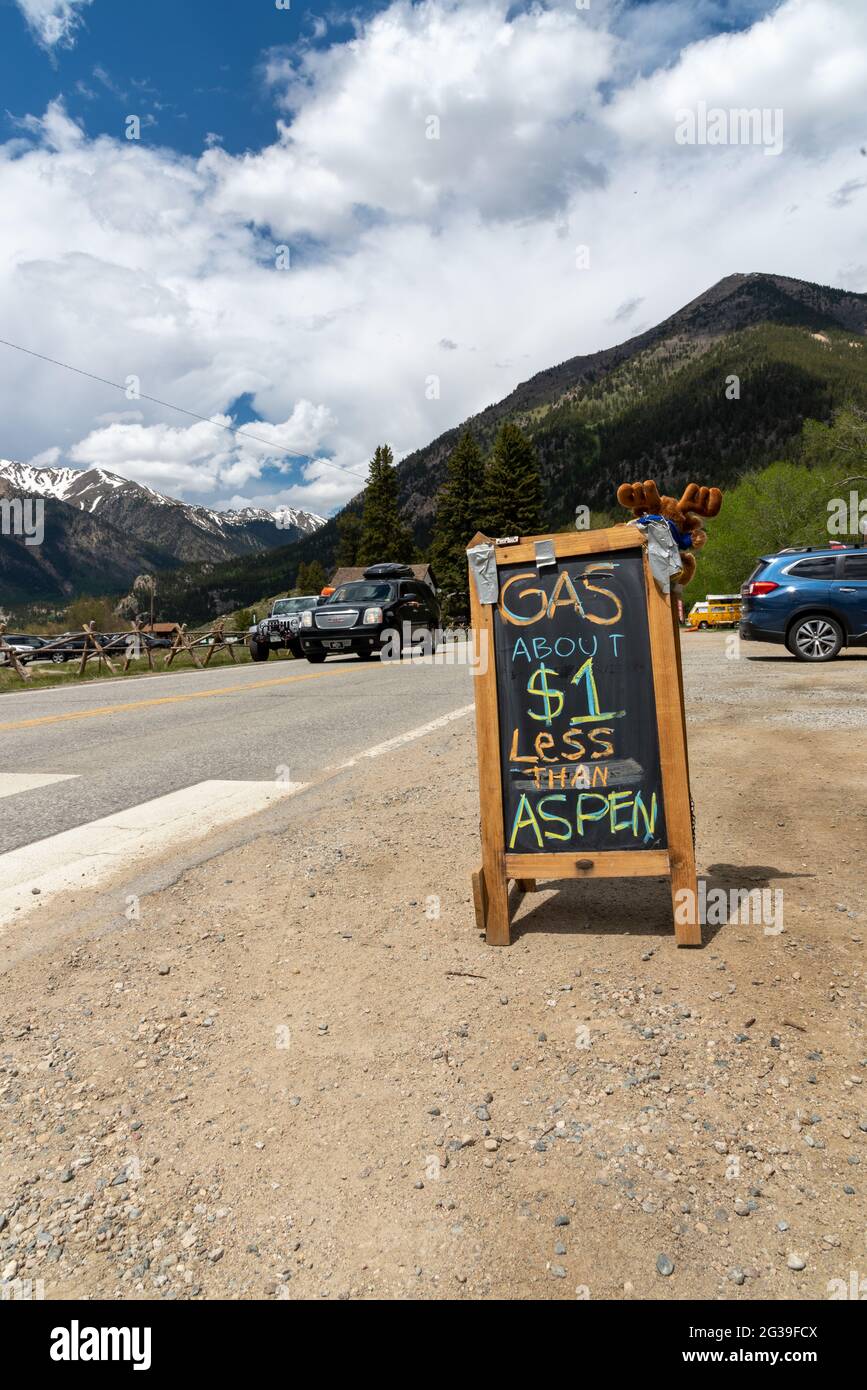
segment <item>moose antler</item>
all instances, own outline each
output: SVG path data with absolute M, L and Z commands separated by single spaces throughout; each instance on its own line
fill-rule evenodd
M 657 513 L 661 511 L 662 500 L 654 481 L 648 480 L 643 483 L 624 483 L 619 486 L 617 492 L 617 500 L 623 508 Z
M 686 487 L 677 507 L 684 513 L 690 512 L 705 518 L 713 518 L 720 512 L 722 501 L 722 492 L 716 487 L 700 486 L 692 482 Z
M 721 489 L 691 483 L 685 489 L 680 500 L 660 494 L 652 479 L 641 482 L 621 484 L 617 490 L 617 499 L 621 506 L 632 511 L 634 516 L 639 519 L 648 513 L 661 515 L 668 523 L 681 554 L 682 569 L 678 578 L 685 586 L 695 574 L 696 564 L 695 552 L 701 549 L 707 541 L 707 534 L 702 525 L 702 519 L 716 517 L 723 506 Z

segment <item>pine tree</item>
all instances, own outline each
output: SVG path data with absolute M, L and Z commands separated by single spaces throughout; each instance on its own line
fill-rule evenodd
M 538 460 L 534 446 L 516 425 L 505 421 L 498 431 L 488 465 L 485 482 L 486 501 L 485 516 L 486 529 L 492 537 L 537 534 L 542 528 L 542 486 Z
M 357 564 L 362 532 L 362 518 L 356 510 L 346 510 L 338 516 L 336 523 L 339 538 L 335 558 L 337 567 L 352 567 Z
M 466 548 L 473 536 L 483 526 L 485 510 L 485 469 L 483 455 L 474 435 L 468 428 L 461 436 L 448 460 L 446 481 L 437 496 L 433 538 L 431 549 L 431 563 L 448 611 L 456 615 L 468 613 L 469 602 Z
M 413 558 L 415 548 L 411 531 L 402 521 L 398 508 L 398 486 L 392 451 L 388 445 L 381 445 L 376 448 L 371 464 L 364 498 L 361 539 L 359 547 L 358 563 L 366 565 L 387 561 L 407 562 Z
M 307 574 L 307 585 L 306 594 L 319 594 L 326 583 L 326 577 L 321 563 L 318 560 L 314 560 L 309 563 Z

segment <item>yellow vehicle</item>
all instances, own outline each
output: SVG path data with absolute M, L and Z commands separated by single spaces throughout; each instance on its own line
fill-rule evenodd
M 714 627 L 737 627 L 741 616 L 741 598 L 739 594 L 717 595 L 708 594 L 705 601 L 696 602 L 692 607 L 686 619 L 687 630 L 703 630 Z

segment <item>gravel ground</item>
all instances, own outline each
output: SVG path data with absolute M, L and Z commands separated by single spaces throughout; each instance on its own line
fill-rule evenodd
M 118 884 L 116 911 L 73 924 L 56 908 L 27 942 L 5 938 L 0 1060 L 0 1278 L 41 1280 L 46 1298 L 825 1298 L 855 1270 L 863 1278 L 867 1141 L 863 872 L 865 812 L 863 750 L 845 716 L 867 711 L 864 658 L 812 669 L 782 657 L 728 659 L 722 634 L 684 638 L 699 867 L 710 887 L 783 889 L 785 931 L 735 921 L 707 928 L 704 950 L 675 949 L 667 884 L 637 879 L 548 886 L 518 903 L 511 949 L 488 948 L 473 923 L 468 878 L 478 859 L 474 737 L 466 720 L 299 798 L 297 824 L 205 862 L 131 911 Z M 797 714 L 810 737 L 780 726 Z

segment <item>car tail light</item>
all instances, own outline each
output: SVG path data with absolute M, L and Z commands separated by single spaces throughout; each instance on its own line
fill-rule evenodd
M 381 607 L 370 607 L 364 610 L 362 621 L 364 625 L 371 624 L 381 624 L 383 621 L 383 613 Z
M 766 595 L 780 587 L 776 582 L 770 581 L 753 581 L 746 586 L 745 597 L 753 597 Z

